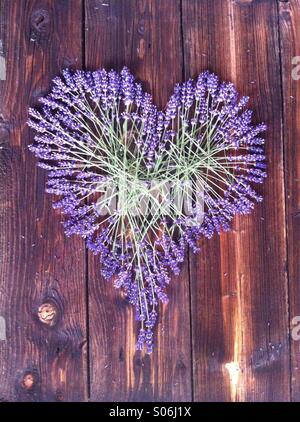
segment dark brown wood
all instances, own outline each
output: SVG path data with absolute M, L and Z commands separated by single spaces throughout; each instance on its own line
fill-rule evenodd
M 195 400 L 255 401 L 290 400 L 288 319 L 284 198 L 283 183 L 283 157 L 281 132 L 282 114 L 277 3 L 271 0 L 255 1 L 183 1 L 183 29 L 186 77 L 194 75 L 207 68 L 218 73 L 220 77 L 235 82 L 240 93 L 251 96 L 250 106 L 254 108 L 256 122 L 265 121 L 268 125 L 266 150 L 269 165 L 267 181 L 261 189 L 264 197 L 263 204 L 257 206 L 254 214 L 236 219 L 231 233 L 203 243 L 201 257 L 191 260 L 194 375 Z
M 37 98 L 49 91 L 51 79 L 66 66 L 81 66 L 81 42 L 82 12 L 80 0 L 66 1 L 37 0 L 33 1 L 1 0 L 1 25 L 2 57 L 6 65 L 5 80 L 1 80 L 1 121 L 0 126 L 1 142 L 9 142 L 11 161 L 7 162 L 6 177 L 1 176 L 0 219 L 1 253 L 0 314 L 6 321 L 6 340 L 0 341 L 0 401 L 68 401 L 85 400 L 87 392 L 86 359 L 86 321 L 84 244 L 80 239 L 67 239 L 63 233 L 60 214 L 52 210 L 50 197 L 44 193 L 45 173 L 36 167 L 36 161 L 26 146 L 34 139 L 26 124 L 29 105 L 36 105 Z
M 300 340 L 292 338 L 300 334 L 295 317 L 300 316 L 299 182 L 300 78 L 300 61 L 292 58 L 300 55 L 300 0 L 0 0 L 0 401 L 190 401 L 300 401 Z M 156 334 L 156 351 L 150 356 L 135 351 L 135 324 L 133 310 L 114 288 L 100 276 L 99 258 L 87 255 L 82 239 L 65 237 L 60 222 L 64 218 L 51 208 L 51 197 L 44 193 L 45 172 L 36 168 L 36 161 L 27 148 L 34 135 L 26 126 L 28 106 L 37 104 L 37 98 L 49 91 L 51 79 L 65 67 L 96 69 L 100 67 L 120 69 L 127 65 L 154 98 L 157 105 L 163 108 L 176 82 L 195 76 L 204 69 L 214 71 L 223 79 L 233 81 L 241 94 L 250 95 L 256 122 L 265 121 L 268 125 L 266 151 L 268 159 L 268 179 L 260 189 L 265 201 L 257 205 L 254 214 L 236 219 L 231 232 L 201 243 L 201 254 L 188 258 L 179 277 L 173 279 L 169 289 L 170 303 L 161 310 L 159 326 Z
M 187 401 L 191 400 L 191 367 L 188 269 L 186 263 L 179 278 L 173 279 L 169 289 L 170 302 L 161 312 L 160 321 L 156 337 L 156 350 L 150 357 L 135 351 L 135 327 L 133 310 L 121 297 L 119 292 L 114 290 L 112 285 L 101 279 L 97 256 L 89 258 L 89 300 L 91 351 L 91 400 L 148 400 L 153 401 L 168 400 Z M 159 107 L 164 106 L 173 90 L 174 84 L 182 79 L 182 64 L 180 18 L 180 2 L 176 0 L 127 1 L 121 0 L 100 2 L 92 0 L 86 2 L 86 68 L 96 69 L 100 67 L 121 69 L 125 64 L 143 83 L 144 88 L 153 94 L 154 100 Z
M 299 215 L 300 207 L 299 203 L 300 191 L 300 149 L 299 145 L 300 127 L 300 20 L 300 0 L 295 0 L 288 3 L 280 3 L 280 29 L 282 64 L 284 112 L 284 122 L 283 126 L 285 157 L 286 206 L 287 224 L 288 256 L 288 262 L 290 309 L 291 337 L 291 399 L 295 401 L 300 401 L 300 375 L 299 371 L 300 363 L 300 340 L 299 335 L 300 297 L 300 268 L 299 264 L 300 260 L 300 251 L 299 246 L 300 232 Z
M 209 241 L 200 243 L 201 251 L 199 255 L 190 257 L 191 279 L 192 313 L 193 361 L 194 371 L 194 400 L 217 401 L 230 400 L 230 395 L 223 363 L 226 362 L 226 355 L 232 341 L 227 335 L 223 315 L 223 297 L 222 281 L 221 252 L 221 243 L 219 237 L 215 237 Z M 208 69 L 217 73 L 223 78 L 227 79 L 231 77 L 230 66 L 230 59 L 224 60 L 230 53 L 228 4 L 222 0 L 213 2 L 207 1 L 183 1 L 182 15 L 183 29 L 185 69 L 185 79 L 196 76 L 202 71 Z M 227 319 L 229 325 L 232 312 L 228 307 Z

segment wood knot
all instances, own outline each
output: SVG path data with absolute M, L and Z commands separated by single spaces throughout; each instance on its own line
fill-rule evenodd
M 142 19 L 139 23 L 137 31 L 139 35 L 144 35 L 145 31 L 145 24 L 143 20 Z
M 32 13 L 30 21 L 32 29 L 36 30 L 38 32 L 45 32 L 48 28 L 50 21 L 50 17 L 48 11 L 43 9 L 38 9 L 40 10 L 36 10 Z
M 177 362 L 177 363 L 176 367 L 180 370 L 186 370 L 186 366 L 184 362 L 180 357 Z
M 38 315 L 39 319 L 42 323 L 51 327 L 55 325 L 57 323 L 58 315 L 58 310 L 55 304 L 53 303 L 47 302 L 49 303 L 43 303 L 38 309 Z
M 55 394 L 55 398 L 58 402 L 62 402 L 64 398 L 64 395 L 62 391 L 58 389 L 59 390 L 56 390 Z
M 35 378 L 33 374 L 31 373 L 26 373 L 23 378 L 22 383 L 24 389 L 28 390 L 32 389 L 35 383 Z
M 44 36 L 49 32 L 50 22 L 50 16 L 48 11 L 44 9 L 40 9 L 33 11 L 33 12 L 30 19 L 30 40 L 32 41 L 36 41 L 40 38 Z
M 20 372 L 18 370 L 16 381 L 15 388 L 17 396 L 17 401 L 39 401 L 40 397 L 40 379 L 39 372 L 36 366 L 28 367 Z

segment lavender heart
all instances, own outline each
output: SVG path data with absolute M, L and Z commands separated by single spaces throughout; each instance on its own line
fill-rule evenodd
M 136 349 L 145 347 L 149 354 L 153 348 L 153 329 L 157 319 L 158 302 L 168 302 L 166 288 L 170 280 L 170 271 L 178 275 L 187 246 L 197 253 L 197 241 L 201 235 L 210 239 L 214 233 L 229 229 L 234 215 L 250 213 L 256 201 L 263 199 L 254 191 L 252 185 L 263 182 L 266 176 L 263 149 L 264 141 L 259 134 L 267 129 L 264 124 L 251 125 L 252 111 L 244 109 L 249 97 L 239 97 L 233 83 L 219 82 L 217 76 L 207 71 L 200 74 L 197 79 L 176 85 L 164 112 L 157 109 L 150 97 L 125 67 L 120 73 L 102 70 L 91 72 L 65 70 L 62 78 L 56 76 L 51 93 L 41 100 L 42 110 L 30 109 L 29 126 L 36 130 L 35 141 L 29 148 L 40 160 L 38 165 L 49 171 L 46 192 L 61 196 L 60 200 L 54 203 L 54 208 L 60 208 L 68 217 L 64 224 L 66 236 L 78 234 L 85 238 L 87 247 L 100 257 L 103 277 L 113 280 L 116 288 L 121 288 L 136 311 L 136 319 L 140 325 Z

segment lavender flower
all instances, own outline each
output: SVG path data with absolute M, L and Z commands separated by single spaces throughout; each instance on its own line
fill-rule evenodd
M 113 280 L 115 287 L 122 289 L 135 309 L 136 320 L 140 327 L 136 345 L 138 350 L 145 348 L 149 354 L 153 348 L 153 330 L 157 320 L 158 302 L 168 302 L 166 289 L 170 281 L 170 273 L 178 274 L 188 246 L 194 253 L 198 252 L 197 240 L 202 236 L 209 238 L 215 233 L 230 230 L 230 223 L 236 214 L 247 214 L 251 212 L 255 202 L 260 202 L 263 198 L 253 189 L 253 185 L 262 183 L 266 177 L 263 146 L 265 140 L 259 136 L 266 128 L 265 124 L 251 125 L 252 111 L 244 109 L 249 97 L 240 98 L 232 83 L 219 83 L 217 76 L 206 71 L 200 74 L 197 79 L 176 85 L 164 112 L 157 110 L 150 95 L 144 92 L 126 67 L 120 72 L 101 70 L 90 72 L 64 70 L 62 78 L 56 76 L 51 93 L 41 100 L 42 110 L 30 109 L 29 126 L 36 130 L 35 141 L 29 148 L 39 159 L 38 165 L 48 171 L 47 192 L 61 197 L 53 206 L 61 209 L 67 217 L 63 225 L 67 236 L 77 234 L 85 238 L 87 248 L 100 256 L 103 277 Z M 174 200 L 184 189 L 190 181 L 193 192 L 187 194 L 192 215 L 185 215 L 182 202 Z M 154 179 L 159 187 L 166 185 L 171 186 L 172 198 L 161 192 L 158 197 L 150 185 Z M 142 198 L 149 204 L 141 214 L 137 212 L 143 202 Z M 156 206 L 150 212 L 149 203 Z

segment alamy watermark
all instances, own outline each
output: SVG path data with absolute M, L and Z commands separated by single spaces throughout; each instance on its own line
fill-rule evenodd
M 6 325 L 5 320 L 3 316 L 0 316 L 0 341 L 2 340 L 6 340 Z
M 300 339 L 300 316 L 296 316 L 292 319 L 291 324 L 291 336 L 294 341 L 299 341 Z
M 1 39 L 0 42 L 0 80 L 6 80 L 6 59 L 3 50 L 3 44 Z
M 174 219 L 184 216 L 188 225 L 201 224 L 204 217 L 204 184 L 203 179 L 195 180 L 176 181 L 172 182 L 161 180 L 153 180 L 150 182 L 136 180 L 133 182 L 129 181 L 117 183 L 113 183 L 102 185 L 100 183 L 97 189 L 99 196 L 95 206 L 96 211 L 99 216 L 118 214 L 124 216 L 128 215 L 136 217 L 158 216 L 163 217 L 168 216 Z
M 292 58 L 292 64 L 293 66 L 291 75 L 293 80 L 298 81 L 300 78 L 300 56 L 295 56 L 293 57 Z

